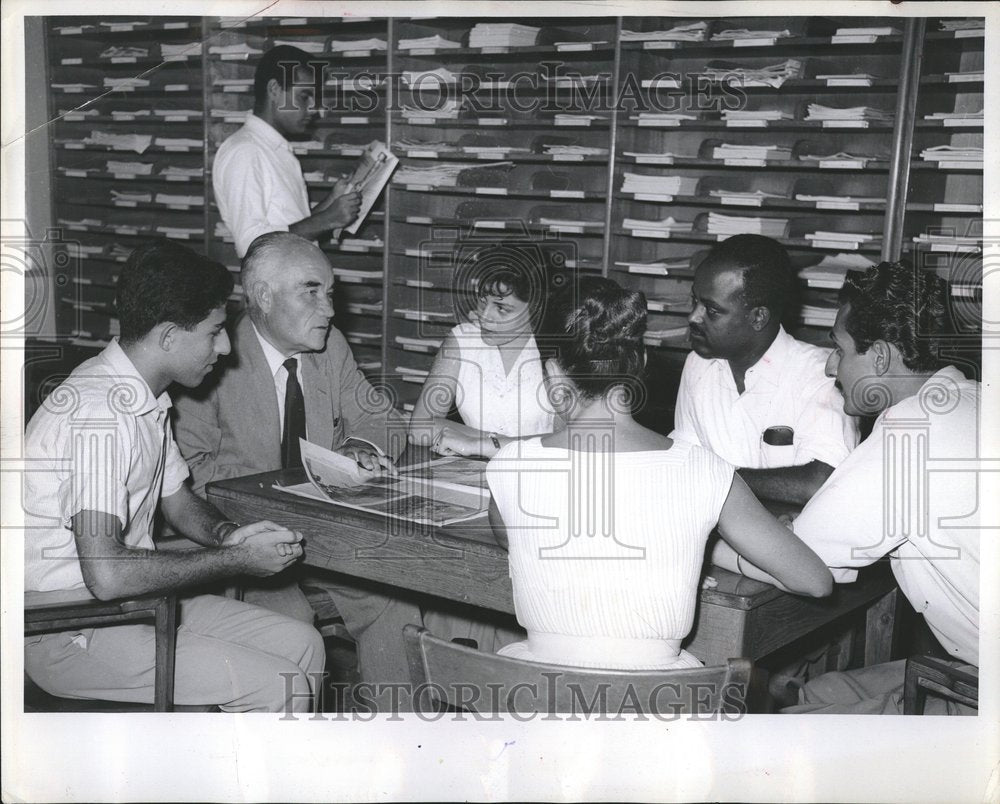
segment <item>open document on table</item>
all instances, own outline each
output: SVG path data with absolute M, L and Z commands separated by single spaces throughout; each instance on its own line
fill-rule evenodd
M 397 476 L 382 476 L 371 479 L 366 478 L 354 460 L 300 439 L 301 457 L 310 482 L 287 486 L 274 485 L 278 490 L 298 496 L 420 524 L 442 526 L 486 516 L 490 495 L 482 481 L 481 469 L 477 475 L 460 467 L 448 469 L 452 461 L 438 461 L 418 465 L 403 471 Z

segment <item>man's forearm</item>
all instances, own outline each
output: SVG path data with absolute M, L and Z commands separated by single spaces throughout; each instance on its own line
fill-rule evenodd
M 809 463 L 803 465 L 770 469 L 754 469 L 742 468 L 738 470 L 739 474 L 758 498 L 762 500 L 772 500 L 799 505 L 805 505 L 823 484 L 833 471 L 833 467 L 814 459 Z

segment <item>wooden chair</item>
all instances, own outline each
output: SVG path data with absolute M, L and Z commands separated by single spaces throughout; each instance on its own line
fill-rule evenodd
M 26 596 L 24 614 L 24 634 L 28 636 L 45 633 L 132 623 L 151 623 L 155 630 L 155 658 L 154 701 L 153 705 L 62 698 L 45 693 L 26 676 L 25 711 L 77 711 L 82 712 L 105 711 L 113 712 L 136 711 L 173 712 L 173 703 L 177 601 L 174 594 L 105 602 L 74 590 L 70 593 L 30 593 Z
M 930 656 L 920 656 L 907 659 L 904 686 L 904 715 L 923 715 L 928 693 L 978 709 L 978 696 L 979 680 L 977 675 L 962 669 L 956 668 L 941 660 Z
M 674 716 L 693 714 L 706 716 L 724 713 L 736 718 L 746 712 L 746 700 L 753 663 L 746 659 L 730 659 L 725 666 L 659 671 L 598 670 L 527 661 L 486 653 L 438 638 L 413 624 L 403 629 L 416 711 L 429 712 L 452 710 L 478 712 L 529 712 L 589 714 L 648 714 Z

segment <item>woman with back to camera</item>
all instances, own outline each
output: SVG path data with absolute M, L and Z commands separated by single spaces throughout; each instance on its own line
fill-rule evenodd
M 604 278 L 584 277 L 574 295 L 568 288 L 552 299 L 542 331 L 549 400 L 567 424 L 562 431 L 504 446 L 490 462 L 486 475 L 493 495 L 490 517 L 499 542 L 508 547 L 516 613 L 529 638 L 500 649 L 502 655 L 573 666 L 624 669 L 659 669 L 701 666 L 680 644 L 692 626 L 707 537 L 716 524 L 724 540 L 788 592 L 825 597 L 832 589 L 831 573 L 815 554 L 766 511 L 730 465 L 703 447 L 663 437 L 633 421 L 629 399 L 639 392 L 645 362 L 646 297 Z
M 465 293 L 474 293 L 475 307 L 468 314 L 469 320 L 454 327 L 443 342 L 410 418 L 410 442 L 431 446 L 440 453 L 491 457 L 499 448 L 514 439 L 552 432 L 555 420 L 543 386 L 543 369 L 534 335 L 534 326 L 541 314 L 545 297 L 545 278 L 531 250 L 501 244 L 479 250 L 467 281 L 460 278 Z M 454 405 L 464 424 L 445 419 Z

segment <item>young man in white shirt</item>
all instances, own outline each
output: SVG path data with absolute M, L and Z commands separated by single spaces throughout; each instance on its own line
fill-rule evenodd
M 102 353 L 80 365 L 43 403 L 25 430 L 25 455 L 35 468 L 25 475 L 25 587 L 29 602 L 33 593 L 75 589 L 103 600 L 181 590 L 241 574 L 265 577 L 282 571 L 302 556 L 301 535 L 265 521 L 239 527 L 195 495 L 185 483 L 189 473 L 170 432 L 168 385 L 196 386 L 210 373 L 218 357 L 229 353 L 225 305 L 234 283 L 226 268 L 166 240 L 134 251 L 123 269 L 116 292 L 121 334 Z M 310 711 L 325 660 L 322 637 L 308 625 L 236 600 L 207 594 L 181 600 L 176 648 L 175 703 L 182 705 L 217 705 L 226 711 Z M 152 702 L 155 664 L 153 626 L 136 624 L 47 634 L 25 638 L 25 669 L 44 690 L 63 697 Z M 175 552 L 156 551 L 152 536 L 157 510 L 172 527 L 205 549 Z
M 233 235 L 237 254 L 242 259 L 253 239 L 268 232 L 289 231 L 315 241 L 353 222 L 359 211 L 360 197 L 345 180 L 337 181 L 328 196 L 310 209 L 308 193 L 300 165 L 288 140 L 302 140 L 313 120 L 314 87 L 315 73 L 308 54 L 293 46 L 277 46 L 263 55 L 255 71 L 254 90 L 254 110 L 242 128 L 224 141 L 215 158 L 212 171 L 213 191 L 223 219 Z
M 758 497 L 800 505 L 805 503 L 858 442 L 857 421 L 844 413 L 839 395 L 824 371 L 828 351 L 792 338 L 779 323 L 792 296 L 794 277 L 785 247 L 770 238 L 757 235 L 736 235 L 717 245 L 697 268 L 692 288 L 693 308 L 688 320 L 692 350 L 685 363 L 676 402 L 673 436 L 702 445 L 740 469 L 739 473 Z

